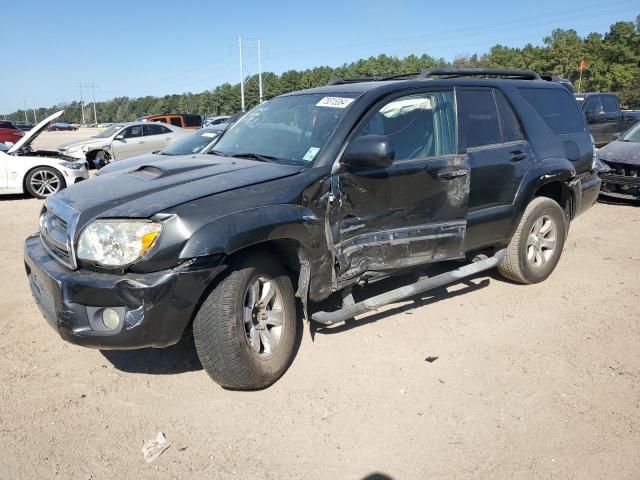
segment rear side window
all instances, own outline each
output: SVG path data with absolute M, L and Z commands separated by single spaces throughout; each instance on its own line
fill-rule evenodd
M 601 98 L 603 108 L 605 113 L 617 113 L 619 112 L 619 108 L 618 104 L 616 100 L 613 96 L 607 95 L 606 95 Z
M 162 125 L 158 124 L 152 124 L 154 123 L 150 124 L 146 124 L 144 127 L 145 131 L 145 135 L 149 136 L 150 135 L 157 135 L 161 134 L 170 133 L 170 130 L 166 127 Z
M 585 114 L 593 114 L 591 115 L 597 114 L 598 111 L 602 111 L 602 105 L 599 96 L 590 96 L 585 102 L 583 107 Z
M 186 115 L 184 116 L 185 126 L 189 127 L 200 126 L 202 125 L 202 121 L 200 117 L 196 115 Z
M 175 126 L 180 127 L 182 127 L 182 121 L 180 117 L 170 117 L 170 123 Z
M 520 141 L 524 139 L 524 137 L 520 123 L 512 108 L 504 96 L 501 91 L 494 91 L 495 99 L 498 108 L 498 112 L 503 142 L 509 142 Z
M 461 127 L 461 137 L 463 147 L 470 148 L 501 143 L 502 139 L 501 135 L 497 109 L 492 90 L 478 90 L 460 89 L 458 96 L 458 114 Z
M 536 111 L 541 116 L 552 131 L 557 134 L 565 134 L 583 132 L 585 131 L 585 123 L 577 104 L 575 100 L 566 90 L 545 88 L 519 88 L 520 94 Z

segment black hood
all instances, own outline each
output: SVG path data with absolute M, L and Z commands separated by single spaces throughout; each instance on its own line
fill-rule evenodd
M 303 168 L 242 159 L 221 157 L 205 154 L 185 156 L 163 157 L 147 164 L 140 165 L 85 181 L 63 190 L 55 195 L 57 199 L 67 204 L 79 212 L 78 230 L 95 218 L 148 218 L 166 209 L 203 197 L 296 174 Z
M 640 142 L 634 142 L 617 140 L 610 143 L 604 147 L 598 150 L 597 156 L 601 161 L 636 165 L 640 165 Z

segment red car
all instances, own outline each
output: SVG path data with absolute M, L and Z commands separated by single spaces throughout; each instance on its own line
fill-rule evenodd
M 0 142 L 5 143 L 9 142 L 16 143 L 24 136 L 24 132 L 18 128 L 10 121 L 0 120 Z

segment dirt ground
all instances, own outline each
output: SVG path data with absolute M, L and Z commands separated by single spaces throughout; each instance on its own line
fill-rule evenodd
M 636 205 L 599 204 L 573 224 L 559 267 L 547 282 L 531 286 L 512 285 L 492 273 L 411 302 L 396 305 L 361 318 L 352 324 L 316 332 L 313 342 L 307 329 L 292 367 L 273 387 L 253 393 L 225 391 L 212 382 L 201 368 L 189 341 L 165 350 L 103 352 L 65 344 L 48 325 L 31 299 L 22 261 L 22 240 L 35 230 L 42 201 L 14 196 L 0 198 L 1 259 L 0 264 L 0 432 L 0 478 L 116 478 L 361 479 L 365 478 L 420 479 L 640 479 L 640 309 L 637 296 L 640 277 L 640 211 Z M 155 463 L 145 464 L 141 451 L 142 443 L 162 431 L 171 445 Z

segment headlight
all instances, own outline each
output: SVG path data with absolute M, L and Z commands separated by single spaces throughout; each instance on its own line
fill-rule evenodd
M 96 220 L 86 227 L 80 236 L 77 251 L 78 259 L 91 261 L 104 266 L 120 267 L 133 263 L 152 247 L 162 228 L 162 224 L 143 220 L 115 220 Z
M 84 163 L 76 162 L 62 162 L 59 164 L 64 167 L 69 169 L 78 170 L 84 168 Z

